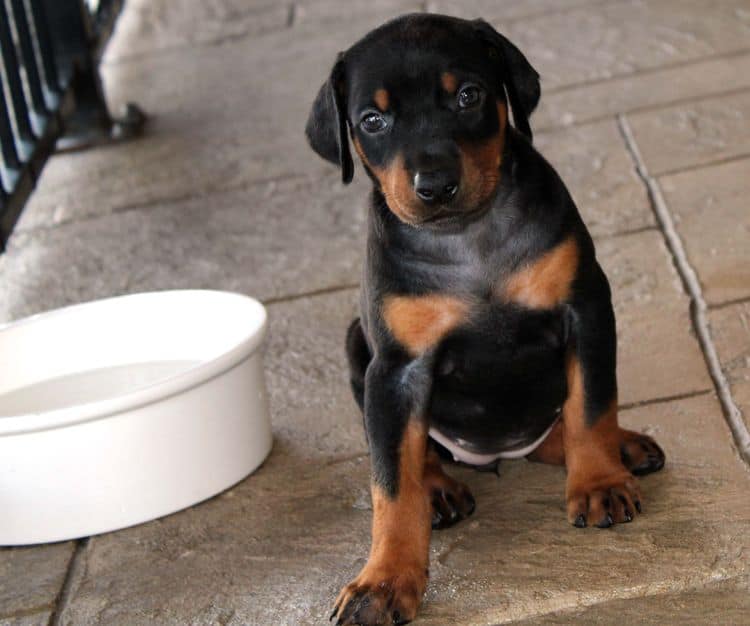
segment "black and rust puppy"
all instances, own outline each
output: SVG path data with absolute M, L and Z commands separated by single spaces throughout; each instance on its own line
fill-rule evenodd
M 371 455 L 374 517 L 370 558 L 361 572 L 339 595 L 334 612 L 340 624 L 404 623 L 414 618 L 427 584 L 430 526 L 447 526 L 472 512 L 475 504 L 467 488 L 443 473 L 433 439 L 460 460 L 479 465 L 510 455 L 567 466 L 567 517 L 574 526 L 603 526 L 630 521 L 642 507 L 636 475 L 662 468 L 664 454 L 649 437 L 620 429 L 617 421 L 616 336 L 608 282 L 595 257 L 593 243 L 568 192 L 554 170 L 532 146 L 529 118 L 541 95 L 538 75 L 520 51 L 486 23 L 418 13 L 386 23 L 340 55 L 314 103 L 306 131 L 315 152 L 341 167 L 345 183 L 354 175 L 349 138 L 373 182 L 366 261 L 361 300 L 361 319 L 351 325 L 347 339 L 353 391 L 362 409 Z

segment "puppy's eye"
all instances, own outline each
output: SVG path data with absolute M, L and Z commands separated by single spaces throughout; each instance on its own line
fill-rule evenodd
M 480 103 L 483 94 L 480 88 L 475 85 L 467 85 L 462 87 L 457 96 L 457 102 L 459 109 L 467 109 L 475 107 Z
M 384 130 L 387 126 L 387 122 L 382 115 L 373 112 L 369 112 L 364 115 L 360 121 L 360 126 L 366 133 L 376 133 Z

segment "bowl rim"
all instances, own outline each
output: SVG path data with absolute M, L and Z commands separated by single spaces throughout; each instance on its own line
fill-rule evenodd
M 256 299 L 237 292 L 203 289 L 177 289 L 142 292 L 93 300 L 46 311 L 0 325 L 0 333 L 25 325 L 37 324 L 51 318 L 74 314 L 81 309 L 126 300 L 163 298 L 173 296 L 221 297 L 227 299 L 234 299 L 255 310 L 258 315 L 247 318 L 257 320 L 232 348 L 161 381 L 103 399 L 47 411 L 0 417 L 0 437 L 17 435 L 65 427 L 106 418 L 159 402 L 210 381 L 233 368 L 252 356 L 262 344 L 267 334 L 268 316 L 265 306 Z

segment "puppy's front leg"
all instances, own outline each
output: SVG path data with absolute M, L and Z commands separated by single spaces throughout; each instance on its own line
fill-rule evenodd
M 597 265 L 589 278 L 589 282 L 581 292 L 587 295 L 572 303 L 572 347 L 567 362 L 568 396 L 562 410 L 564 454 L 568 474 L 566 488 L 568 521 L 579 527 L 590 525 L 606 528 L 614 523 L 629 522 L 641 508 L 641 497 L 638 482 L 623 462 L 620 446 L 622 432 L 618 425 L 617 406 L 615 318 L 610 301 L 610 291 L 603 273 Z
M 372 474 L 371 486 L 373 506 L 372 543 L 368 561 L 358 576 L 342 590 L 337 600 L 333 615 L 338 617 L 337 624 L 399 624 L 408 622 L 415 617 L 427 584 L 429 544 L 431 529 L 431 505 L 423 485 L 428 430 L 424 412 L 430 382 L 428 361 L 421 357 L 414 360 L 376 357 L 368 367 L 365 380 L 365 420 L 371 456 Z

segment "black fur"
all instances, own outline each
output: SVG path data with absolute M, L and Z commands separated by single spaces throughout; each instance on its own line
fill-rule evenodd
M 346 184 L 351 182 L 353 175 L 353 164 L 348 141 L 348 129 L 345 111 L 346 106 L 343 89 L 343 64 L 339 58 L 334 66 L 328 79 L 321 87 L 314 102 L 306 127 L 306 135 L 311 146 L 321 157 L 341 167 L 342 181 Z
M 493 60 L 497 59 L 499 77 L 507 90 L 517 128 L 531 141 L 532 135 L 529 120 L 538 103 L 541 93 L 539 78 L 538 74 L 518 48 L 483 20 L 479 19 L 474 22 L 479 32 L 494 53 L 490 55 Z

